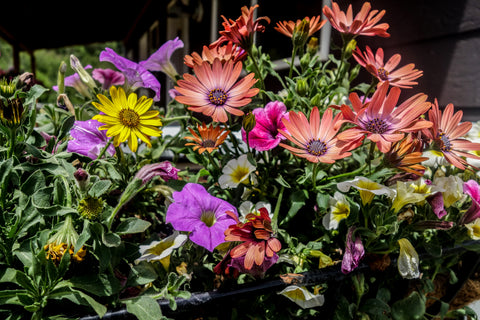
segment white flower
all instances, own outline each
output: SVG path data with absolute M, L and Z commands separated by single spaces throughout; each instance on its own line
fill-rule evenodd
M 319 294 L 313 294 L 304 287 L 300 287 L 292 285 L 285 288 L 285 289 L 278 293 L 286 297 L 298 305 L 303 308 L 309 308 L 318 307 L 323 305 L 325 301 L 324 296 Z
M 456 176 L 450 176 L 446 177 L 434 177 L 434 184 L 439 188 L 445 190 L 442 192 L 444 204 L 445 208 L 448 208 L 456 202 L 460 200 L 465 196 L 463 190 L 463 181 L 460 177 Z
M 219 183 L 222 189 L 233 188 L 237 187 L 241 183 L 248 183 L 255 180 L 252 174 L 256 168 L 249 162 L 246 153 L 237 159 L 233 159 L 228 162 L 222 171 L 223 175 L 219 177 Z
M 480 218 L 476 218 L 472 223 L 466 224 L 465 225 L 465 226 L 468 230 L 468 234 L 472 240 L 480 240 Z
M 432 168 L 436 168 L 440 166 L 450 166 L 450 164 L 445 158 L 441 152 L 434 150 L 429 150 L 423 152 L 422 156 L 428 158 L 428 160 L 423 161 L 421 164 L 427 167 Z
M 246 201 L 242 202 L 238 209 L 238 210 L 241 215 L 242 220 L 244 221 L 246 215 L 250 213 L 260 214 L 259 209 L 262 208 L 266 208 L 269 213 L 270 218 L 274 217 L 273 216 L 270 203 L 261 201 L 255 204 L 254 204 L 250 201 Z
M 437 192 L 445 190 L 443 188 L 435 185 L 430 185 L 426 183 L 425 179 L 421 178 L 414 181 L 397 181 L 396 191 L 396 195 L 393 202 L 392 207 L 395 213 L 398 213 L 402 207 L 408 204 L 416 204 L 423 205 L 427 197 L 436 193 Z
M 330 209 L 328 213 L 324 216 L 322 221 L 324 227 L 328 230 L 337 229 L 340 221 L 348 217 L 350 213 L 350 206 L 348 202 L 343 194 L 339 192 L 335 192 L 334 197 L 330 197 L 329 203 L 330 205 Z
M 355 177 L 355 179 L 350 181 L 345 181 L 337 184 L 338 189 L 343 192 L 348 192 L 351 186 L 358 189 L 362 200 L 362 204 L 365 205 L 371 203 L 375 195 L 386 195 L 390 198 L 395 198 L 395 190 L 392 189 L 364 177 Z
M 141 257 L 135 260 L 135 263 L 138 263 L 143 260 L 148 261 L 155 261 L 157 260 L 161 262 L 165 269 L 168 269 L 170 262 L 170 256 L 174 249 L 181 247 L 185 243 L 187 239 L 187 235 L 181 234 L 175 230 L 173 234 L 165 238 L 160 241 L 154 241 L 147 245 L 140 245 L 139 250 Z

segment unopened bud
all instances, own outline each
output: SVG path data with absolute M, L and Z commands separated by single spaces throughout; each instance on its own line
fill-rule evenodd
M 319 49 L 319 39 L 316 37 L 311 37 L 307 44 L 307 53 L 311 56 L 313 57 L 318 51 Z
M 320 106 L 322 103 L 321 95 L 322 94 L 318 93 L 310 100 L 310 105 L 313 106 Z
M 301 96 L 305 96 L 308 90 L 308 84 L 306 80 L 302 78 L 298 80 L 297 80 L 296 84 L 296 88 L 295 88 L 297 93 Z
M 305 45 L 309 35 L 310 26 L 310 22 L 305 19 L 303 19 L 300 23 L 296 25 L 293 31 L 292 40 L 294 46 L 298 47 L 302 47 Z
M 96 88 L 96 86 L 95 82 L 89 73 L 88 74 L 78 59 L 78 58 L 71 54 L 70 58 L 70 62 L 72 69 L 74 69 L 77 73 L 82 81 L 84 83 L 92 90 Z
M 248 112 L 244 117 L 242 121 L 242 125 L 243 129 L 247 132 L 247 134 L 252 131 L 256 124 L 256 120 L 255 116 L 252 112 Z
M 78 168 L 73 174 L 78 186 L 82 191 L 86 191 L 87 187 L 89 183 L 90 179 L 89 175 L 87 171 L 81 168 Z
M 65 91 L 65 87 L 64 83 L 65 75 L 67 67 L 66 63 L 63 61 L 62 61 L 58 70 L 57 79 L 58 92 L 59 94 L 63 94 Z
M 347 45 L 345 51 L 345 59 L 349 59 L 352 55 L 352 53 L 355 49 L 357 45 L 357 41 L 354 39 L 352 39 Z

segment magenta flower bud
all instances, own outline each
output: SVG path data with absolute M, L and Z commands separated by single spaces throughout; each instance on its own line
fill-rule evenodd
M 87 171 L 82 168 L 78 168 L 74 173 L 74 177 L 76 180 L 77 184 L 81 190 L 85 191 L 87 186 L 89 183 L 89 175 Z
M 351 227 L 348 231 L 346 242 L 346 246 L 345 251 L 343 258 L 341 267 L 341 271 L 345 274 L 347 274 L 354 270 L 359 264 L 360 261 L 363 257 L 365 253 L 364 247 L 362 243 L 361 238 L 358 236 L 355 237 L 355 240 L 353 240 L 353 234 L 355 230 L 355 227 Z
M 176 168 L 168 161 L 152 164 L 148 164 L 144 166 L 136 173 L 135 178 L 143 180 L 142 181 L 143 186 L 154 178 L 154 177 L 159 176 L 164 180 L 167 181 L 171 179 L 177 180 L 178 176 L 177 174 L 180 170 Z

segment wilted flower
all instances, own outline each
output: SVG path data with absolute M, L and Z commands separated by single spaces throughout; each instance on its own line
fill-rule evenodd
M 248 160 L 248 155 L 244 154 L 237 159 L 233 159 L 228 162 L 222 170 L 222 176 L 220 176 L 218 181 L 222 189 L 231 188 L 235 188 L 241 183 L 247 184 L 252 182 L 254 178 L 251 174 L 255 171 L 256 167 L 251 164 Z
M 421 141 L 417 139 L 413 139 L 410 133 L 406 138 L 393 144 L 391 148 L 388 152 L 384 154 L 384 161 L 388 166 L 393 167 L 406 172 L 415 174 L 419 176 L 423 175 L 426 169 L 421 163 L 428 160 L 428 157 L 422 156 L 422 145 Z
M 102 150 L 106 147 L 109 142 L 109 138 L 107 136 L 105 131 L 99 129 L 103 124 L 93 119 L 92 120 L 82 121 L 75 121 L 73 126 L 70 131 L 70 135 L 73 139 L 68 141 L 67 148 L 67 152 L 73 152 L 95 159 L 99 156 Z M 115 154 L 115 148 L 112 144 L 107 147 L 106 153 L 112 156 Z
M 395 191 L 385 186 L 364 177 L 355 177 L 355 180 L 341 182 L 337 184 L 337 188 L 342 192 L 348 192 L 350 189 L 352 187 L 358 190 L 363 203 L 361 204 L 366 205 L 372 202 L 374 195 L 385 195 L 391 198 L 395 198 Z
M 236 222 L 232 215 L 227 214 L 227 211 L 232 212 L 235 217 L 237 214 L 236 208 L 224 200 L 215 197 L 209 194 L 201 184 L 189 183 L 183 187 L 182 191 L 173 193 L 173 203 L 169 205 L 166 215 L 166 222 L 171 223 L 174 229 L 180 231 L 186 231 L 190 232 L 189 237 L 191 241 L 211 251 L 220 244 L 225 242 L 224 232 L 228 227 Z
M 47 244 L 43 247 L 46 252 L 46 258 L 52 260 L 57 266 L 60 262 L 60 261 L 66 252 L 67 252 L 71 255 L 72 259 L 78 262 L 82 261 L 86 254 L 86 249 L 83 247 L 77 250 L 76 251 L 74 247 L 79 237 L 73 225 L 71 216 L 67 215 L 64 220 L 61 226 L 55 234 L 48 239 Z
M 165 161 L 157 163 L 149 164 L 144 165 L 135 175 L 135 179 L 141 179 L 143 186 L 154 178 L 154 177 L 159 176 L 165 181 L 172 180 L 170 179 L 177 180 L 178 178 L 178 174 L 179 169 L 175 168 L 169 161 Z
M 294 302 L 298 305 L 303 308 L 312 308 L 321 306 L 324 304 L 325 300 L 324 296 L 320 294 L 313 294 L 304 287 L 300 287 L 295 285 L 292 285 L 287 287 L 278 293 L 286 297 L 290 300 Z
M 354 240 L 353 235 L 356 228 L 354 227 L 350 227 L 347 236 L 346 241 L 345 250 L 342 261 L 341 270 L 345 275 L 349 273 L 358 267 L 360 261 L 363 257 L 365 253 L 365 250 L 362 242 L 360 236 L 356 235 Z
M 168 76 L 175 81 L 178 74 L 176 70 L 171 61 L 171 57 L 175 50 L 179 49 L 184 47 L 184 43 L 177 37 L 174 39 L 166 42 L 154 53 L 146 60 L 139 63 L 142 67 L 148 70 L 153 71 L 160 71 L 164 73 Z
M 110 69 L 105 69 L 97 68 L 92 71 L 92 77 L 100 83 L 102 84 L 102 89 L 105 90 L 109 90 L 111 86 L 116 86 L 123 85 L 125 81 L 125 77 L 124 77 L 123 73 Z
M 451 206 L 458 201 L 464 197 L 463 184 L 463 180 L 457 176 L 452 175 L 445 177 L 435 177 L 433 183 L 439 188 L 443 190 L 442 192 L 444 204 L 446 208 Z
M 398 256 L 397 264 L 400 275 L 404 278 L 409 279 L 420 278 L 419 266 L 420 262 L 419 257 L 416 251 L 408 239 L 403 238 L 398 240 L 398 243 L 400 247 L 399 258 Z
M 288 119 L 289 115 L 286 111 L 286 107 L 282 102 L 274 101 L 266 104 L 264 108 L 255 108 L 252 112 L 255 117 L 255 125 L 248 135 L 248 142 L 249 146 L 259 151 L 266 151 L 275 148 L 281 141 L 286 139 L 279 131 L 279 129 L 288 132 L 282 121 L 284 119 Z M 243 141 L 247 142 L 245 130 L 242 127 L 242 137 Z
M 135 260 L 135 263 L 139 263 L 141 261 L 159 261 L 167 271 L 170 264 L 170 257 L 173 251 L 181 246 L 185 243 L 188 238 L 188 236 L 184 234 L 180 234 L 178 231 L 174 231 L 171 235 L 159 241 L 153 241 L 147 245 L 140 245 L 139 250 L 141 256 Z

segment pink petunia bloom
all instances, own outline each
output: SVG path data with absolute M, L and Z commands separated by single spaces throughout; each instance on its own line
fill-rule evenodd
M 105 69 L 97 68 L 92 71 L 92 77 L 100 83 L 102 84 L 102 89 L 105 90 L 110 90 L 108 89 L 112 86 L 124 85 L 125 79 L 124 75 L 120 72 L 110 69 Z
M 279 129 L 287 131 L 281 119 L 288 119 L 289 117 L 286 111 L 286 107 L 282 102 L 274 101 L 275 102 L 270 102 L 263 108 L 254 109 L 252 112 L 255 117 L 256 124 L 254 128 L 249 132 L 248 141 L 249 146 L 259 151 L 266 151 L 275 148 L 281 141 L 286 139 L 283 135 L 279 133 Z M 243 141 L 247 142 L 245 129 L 242 128 L 242 137 Z
M 135 178 L 143 180 L 142 181 L 143 186 L 154 178 L 154 177 L 159 176 L 166 181 L 173 179 L 174 180 L 178 180 L 178 174 L 179 169 L 175 168 L 169 161 L 164 161 L 159 163 L 147 164 L 145 165 L 136 173 Z
M 387 95 L 389 84 L 390 83 L 386 82 L 379 86 L 369 103 L 362 105 L 361 101 L 356 93 L 351 93 L 349 97 L 353 107 L 353 111 L 348 105 L 342 105 L 341 110 L 345 121 L 357 125 L 340 133 L 337 137 L 340 140 L 348 141 L 351 148 L 359 146 L 365 137 L 374 142 L 382 153 L 388 152 L 391 148 L 392 143 L 399 141 L 404 138 L 405 133 L 412 132 L 431 127 L 433 123 L 421 119 L 421 116 L 429 110 L 431 105 L 427 100 L 427 95 L 420 93 L 413 96 L 403 102 L 400 106 L 396 107 L 401 91 L 398 87 L 393 87 Z
M 353 234 L 355 230 L 355 227 L 350 227 L 348 231 L 346 242 L 345 252 L 342 260 L 341 271 L 345 274 L 349 273 L 358 267 L 360 261 L 363 257 L 365 253 L 364 247 L 360 237 L 356 236 L 353 240 Z
M 470 223 L 474 221 L 478 218 L 480 218 L 480 185 L 474 180 L 470 180 L 465 182 L 463 186 L 464 193 L 470 196 L 472 203 L 470 207 L 460 219 L 459 224 L 461 225 Z

